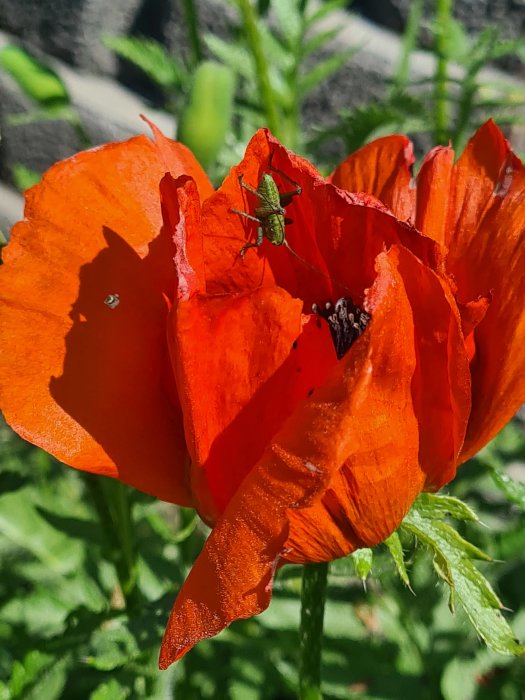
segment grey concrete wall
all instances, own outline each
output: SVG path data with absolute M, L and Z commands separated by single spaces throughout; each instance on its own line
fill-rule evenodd
M 147 129 L 137 115 L 143 111 L 169 135 L 175 132 L 174 118 L 151 107 L 151 94 L 141 79 L 101 43 L 102 35 L 142 34 L 161 41 L 176 54 L 187 52 L 181 0 L 0 0 L 0 46 L 15 41 L 40 56 L 59 73 L 65 83 L 91 142 L 95 144 L 124 138 Z M 400 35 L 409 5 L 409 0 L 365 0 L 357 3 L 363 15 L 341 12 L 330 19 L 330 24 L 343 28 L 333 48 L 360 46 L 360 50 L 348 64 L 316 91 L 306 102 L 304 118 L 308 123 L 328 126 L 334 122 L 338 111 L 380 98 L 399 56 Z M 21 211 L 20 199 L 9 184 L 13 165 L 19 163 L 38 171 L 43 171 L 58 159 L 71 155 L 83 146 L 77 132 L 64 120 L 13 122 L 13 115 L 26 114 L 35 108 L 12 79 L 0 70 L 0 229 L 5 231 Z M 502 32 L 512 37 L 525 22 L 525 1 L 519 0 L 490 2 L 486 0 L 457 0 L 456 11 L 475 31 L 497 16 Z M 204 0 L 198 4 L 203 30 L 228 36 L 231 7 L 225 0 Z M 414 57 L 413 68 L 416 77 L 431 74 L 433 70 L 433 56 L 420 50 Z M 524 82 L 519 71 L 502 72 L 495 69 L 487 75 L 489 80 L 511 82 L 524 89 Z

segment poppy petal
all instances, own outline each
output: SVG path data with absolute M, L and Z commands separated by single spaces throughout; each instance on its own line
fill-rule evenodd
M 202 518 L 212 524 L 224 510 L 246 475 L 255 465 L 274 436 L 297 405 L 323 383 L 327 373 L 337 360 L 327 326 L 318 325 L 314 316 L 306 320 L 302 314 L 302 303 L 278 287 L 264 287 L 247 294 L 234 297 L 194 297 L 187 302 L 181 302 L 172 312 L 169 338 L 171 355 L 185 419 L 186 438 L 192 459 L 191 482 Z M 214 348 L 204 354 L 201 348 Z
M 326 494 L 311 507 L 291 513 L 288 546 L 292 551 L 287 559 L 298 563 L 342 557 L 358 547 L 375 545 L 395 531 L 423 486 L 437 488 L 453 478 L 457 455 L 462 444 L 470 408 L 469 368 L 463 344 L 458 313 L 450 293 L 435 274 L 423 265 L 407 249 L 399 248 L 378 258 L 380 276 L 390 274 L 392 288 L 399 287 L 394 309 L 386 314 L 384 302 L 372 312 L 370 349 L 374 379 L 361 387 L 362 395 L 357 397 L 352 419 L 356 424 L 349 427 L 353 441 L 352 452 L 335 475 Z M 390 338 L 390 350 L 384 339 Z M 368 297 L 373 304 L 374 294 Z
M 457 283 L 459 300 L 466 302 L 491 295 L 490 306 L 474 331 L 475 356 L 471 364 L 472 382 L 472 411 L 461 462 L 473 455 L 507 423 L 522 403 L 525 392 L 525 318 L 522 301 L 525 297 L 525 168 L 512 152 L 508 143 L 494 123 L 489 120 L 473 137 L 456 165 L 453 209 L 449 217 L 449 226 L 453 232 L 448 259 L 448 266 Z
M 415 190 L 412 177 L 412 166 L 415 161 L 412 144 L 406 136 L 394 135 L 377 139 L 358 150 L 341 163 L 329 177 L 328 181 L 340 188 L 352 192 L 363 192 L 373 195 L 389 208 L 399 220 L 406 220 L 413 217 L 415 206 Z
M 450 237 L 450 230 L 447 224 L 447 215 L 452 204 L 451 195 L 450 196 L 454 175 L 454 152 L 451 148 L 439 146 L 429 152 L 422 164 L 417 179 L 417 199 L 415 224 L 416 228 L 443 246 L 448 246 Z
M 193 503 L 185 481 L 187 459 L 180 408 L 170 372 L 165 332 L 169 303 L 175 289 L 174 250 L 170 235 L 162 226 L 159 185 L 167 166 L 159 160 L 158 147 L 142 136 L 85 152 L 52 167 L 41 183 L 26 194 L 26 220 L 15 226 L 0 275 L 2 353 L 0 357 L 1 403 L 7 420 L 17 432 L 73 467 L 114 477 L 161 498 L 187 505 Z M 176 164 L 180 147 L 170 142 Z
M 318 494 L 325 492 L 335 471 L 352 456 L 356 443 L 363 444 L 362 456 L 366 456 L 365 435 L 375 447 L 373 465 L 385 478 L 392 469 L 402 496 L 374 489 L 373 476 L 369 477 L 369 488 L 375 499 L 373 510 L 385 522 L 384 511 L 392 502 L 396 521 L 423 487 L 424 475 L 418 465 L 418 424 L 411 406 L 411 382 L 416 366 L 411 310 L 395 261 L 395 253 L 380 255 L 377 280 L 368 297 L 373 318 L 368 328 L 343 359 L 332 367 L 325 383 L 310 397 L 301 402 L 269 445 L 256 466 L 244 480 L 214 528 L 180 592 L 170 616 L 161 651 L 160 666 L 164 668 L 187 652 L 199 640 L 212 636 L 236 619 L 253 616 L 266 608 L 270 600 L 273 575 L 283 559 L 291 556 L 288 546 L 288 523 L 293 528 L 302 508 L 307 508 Z M 328 546 L 310 560 L 319 561 L 327 559 Z M 397 456 L 397 464 L 389 461 L 393 450 Z M 376 438 L 378 431 L 382 433 L 382 442 Z

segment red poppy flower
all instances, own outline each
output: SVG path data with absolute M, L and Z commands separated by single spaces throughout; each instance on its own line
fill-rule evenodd
M 306 161 L 288 152 L 265 130 L 254 135 L 244 158 L 215 193 L 190 152 L 156 132 L 154 144 L 144 137 L 86 152 L 53 167 L 27 196 L 26 220 L 15 226 L 0 279 L 1 317 L 1 405 L 13 429 L 74 467 L 110 475 L 166 500 L 195 507 L 213 530 L 177 598 L 164 639 L 160 665 L 166 667 L 202 638 L 214 635 L 235 619 L 255 615 L 269 604 L 273 574 L 282 563 L 326 561 L 384 540 L 398 525 L 421 490 L 438 488 L 454 477 L 456 465 L 488 440 L 524 398 L 516 346 L 524 321 L 512 300 L 521 282 L 502 275 L 521 261 L 517 238 L 523 235 L 523 169 L 493 125 L 479 132 L 454 170 L 448 149 L 435 150 L 423 165 L 416 191 L 411 185 L 409 144 L 399 136 L 378 141 L 344 163 L 327 183 Z M 292 250 L 265 242 L 259 249 L 239 253 L 258 225 L 231 210 L 254 212 L 257 201 L 238 181 L 254 187 L 269 170 L 282 190 L 293 180 L 303 189 L 287 208 L 286 238 Z M 471 414 L 471 374 L 475 407 Z

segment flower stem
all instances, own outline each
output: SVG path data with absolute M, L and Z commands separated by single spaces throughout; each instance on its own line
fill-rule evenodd
M 183 5 L 184 13 L 189 35 L 189 39 L 192 55 L 192 61 L 194 68 L 202 59 L 202 51 L 200 39 L 197 9 L 194 0 L 184 0 Z
M 263 48 L 260 35 L 257 26 L 257 16 L 251 0 L 237 0 L 238 5 L 241 13 L 248 44 L 252 53 L 261 101 L 266 118 L 267 125 L 272 132 L 277 138 L 282 139 L 279 116 L 276 107 L 274 94 L 271 85 L 269 77 L 269 68 Z
M 90 492 L 108 547 L 108 554 L 115 568 L 127 609 L 134 607 L 139 602 L 140 594 L 137 585 L 137 555 L 133 533 L 132 514 L 128 488 L 123 484 L 115 480 L 86 474 L 84 480 Z
M 448 138 L 448 111 L 447 88 L 448 54 L 448 50 L 447 43 L 449 39 L 448 34 L 452 12 L 452 0 L 436 0 L 435 21 L 436 25 L 435 50 L 437 60 L 434 78 L 435 124 L 434 140 L 436 145 L 446 143 Z
M 321 700 L 321 657 L 324 613 L 327 583 L 328 563 L 304 565 L 303 571 L 301 599 L 301 616 L 299 636 L 299 700 Z

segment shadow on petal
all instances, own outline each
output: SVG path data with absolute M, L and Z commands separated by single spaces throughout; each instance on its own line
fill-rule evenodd
M 165 263 L 173 261 L 173 251 L 170 239 L 163 231 L 149 246 L 147 255 L 143 260 L 120 235 L 105 226 L 104 235 L 107 245 L 93 260 L 81 267 L 79 294 L 70 311 L 73 325 L 66 337 L 66 351 L 62 376 L 50 378 L 50 391 L 56 402 L 100 445 L 116 466 L 118 478 L 144 491 L 184 504 L 192 502 L 185 487 L 182 470 L 186 457 L 180 408 L 169 369 L 166 335 L 166 322 L 169 304 L 167 296 L 173 293 L 174 276 Z M 89 451 L 76 459 L 76 466 L 98 471 Z M 118 304 L 111 308 L 107 301 L 108 295 L 118 296 Z

